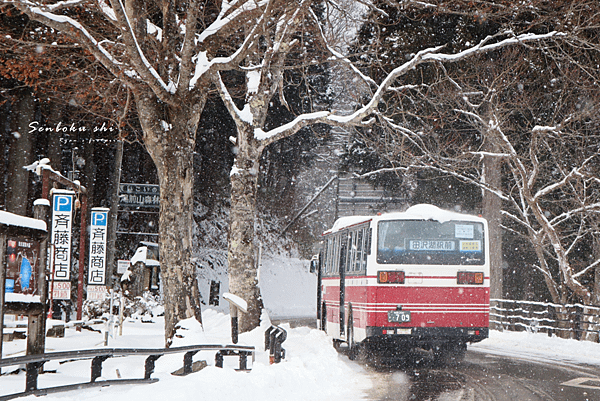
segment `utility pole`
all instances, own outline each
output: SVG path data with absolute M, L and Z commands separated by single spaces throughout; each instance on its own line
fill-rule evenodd
M 115 164 L 113 174 L 113 183 L 111 188 L 108 235 L 107 240 L 107 286 L 113 288 L 113 279 L 115 271 L 116 238 L 118 218 L 119 191 L 122 169 L 122 165 L 124 142 L 123 140 L 118 140 L 116 145 Z
M 60 184 L 78 193 L 80 197 L 80 243 L 79 260 L 78 281 L 77 300 L 76 319 L 81 321 L 82 315 L 83 293 L 84 273 L 86 245 L 87 219 L 87 189 L 78 182 L 71 181 L 55 171 L 49 165 L 40 162 L 38 168 L 33 167 L 31 170 L 42 176 L 42 198 L 49 200 L 50 192 L 50 181 Z

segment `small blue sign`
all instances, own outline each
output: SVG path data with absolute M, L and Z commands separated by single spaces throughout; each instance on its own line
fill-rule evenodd
M 107 218 L 108 212 L 106 211 L 92 211 L 91 219 L 92 221 L 92 225 L 95 226 L 107 226 Z
M 71 212 L 72 210 L 72 196 L 70 195 L 66 195 L 54 194 L 53 199 L 54 211 L 59 212 Z
M 24 290 L 29 289 L 30 285 L 32 272 L 32 268 L 31 264 L 27 258 L 23 257 L 20 269 L 20 274 L 21 286 L 22 290 Z

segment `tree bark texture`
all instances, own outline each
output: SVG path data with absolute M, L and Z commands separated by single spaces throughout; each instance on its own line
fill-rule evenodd
M 29 187 L 29 171 L 22 168 L 32 162 L 32 142 L 31 135 L 28 131 L 30 122 L 34 120 L 35 106 L 33 95 L 29 89 L 24 89 L 20 91 L 19 100 L 12 106 L 11 115 L 11 129 L 12 131 L 10 149 L 8 183 L 8 193 L 6 199 L 6 210 L 13 213 L 23 215 L 27 215 L 27 203 Z
M 198 103 L 182 104 L 177 107 L 161 104 L 152 93 L 138 93 L 136 101 L 139 116 L 143 129 L 145 145 L 156 165 L 160 188 L 159 244 L 163 294 L 165 299 L 165 340 L 167 347 L 171 344 L 179 321 L 193 317 L 202 323 L 199 288 L 195 269 L 191 262 L 193 221 L 193 189 L 194 177 L 193 154 L 195 143 L 195 134 L 204 102 Z
M 258 327 L 263 306 L 260 290 L 258 286 L 258 269 L 256 257 L 255 234 L 256 195 L 260 156 L 263 149 L 256 144 L 252 144 L 252 139 L 245 140 L 241 138 L 249 138 L 249 134 L 244 134 L 238 130 L 239 138 L 238 151 L 231 176 L 231 198 L 230 227 L 228 253 L 228 270 L 230 292 L 244 299 L 248 304 L 248 313 L 239 315 L 239 331 L 243 333 Z
M 594 270 L 594 274 L 593 297 L 593 304 L 600 307 L 600 267 L 596 267 Z M 594 237 L 593 244 L 593 255 L 595 260 L 600 259 L 600 238 Z
M 483 191 L 482 208 L 483 215 L 488 221 L 490 252 L 490 298 L 495 299 L 503 299 L 504 295 L 503 284 L 503 272 L 502 237 L 501 220 L 502 200 L 495 194 L 489 191 Z M 485 184 L 493 188 L 501 188 L 501 173 L 502 161 L 499 157 L 487 156 L 483 158 L 483 167 Z M 498 146 L 488 141 L 488 145 L 491 149 L 486 150 L 496 153 L 499 151 Z

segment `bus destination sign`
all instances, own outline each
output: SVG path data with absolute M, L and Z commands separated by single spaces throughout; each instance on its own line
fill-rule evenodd
M 409 249 L 415 251 L 455 251 L 455 241 L 449 240 L 432 240 L 422 239 L 420 240 L 409 240 Z

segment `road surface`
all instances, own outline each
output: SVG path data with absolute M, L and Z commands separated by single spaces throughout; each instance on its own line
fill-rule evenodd
M 480 350 L 468 350 L 464 360 L 452 366 L 435 366 L 432 360 L 425 355 L 415 355 L 390 364 L 373 364 L 363 361 L 358 363 L 363 364 L 374 382 L 374 387 L 367 395 L 366 400 L 407 401 L 443 400 L 480 401 L 538 401 L 600 401 L 600 369 L 597 367 L 552 361 L 531 360 L 521 357 L 489 354 Z
M 467 350 L 464 360 L 451 366 L 436 366 L 430 355 L 425 352 L 401 355 L 395 361 L 378 361 L 374 358 L 355 362 L 363 366 L 375 385 L 366 395 L 365 399 L 371 401 L 540 401 L 600 401 L 600 367 L 559 361 L 546 360 L 517 353 L 511 354 L 510 350 L 501 354 L 490 352 L 477 345 Z M 293 327 L 304 326 L 315 327 L 315 319 L 281 318 L 276 324 L 287 322 Z

